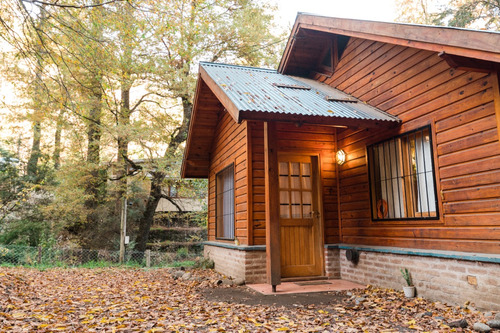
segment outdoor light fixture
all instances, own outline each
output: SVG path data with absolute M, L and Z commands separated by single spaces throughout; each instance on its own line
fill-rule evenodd
M 346 159 L 346 155 L 344 151 L 342 150 L 338 150 L 336 154 L 336 158 L 337 162 L 339 165 L 343 165 L 345 163 Z

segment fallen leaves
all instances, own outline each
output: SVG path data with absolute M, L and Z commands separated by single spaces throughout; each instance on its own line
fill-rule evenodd
M 439 303 L 432 303 L 420 298 L 409 300 L 403 298 L 399 292 L 369 287 L 363 290 L 326 295 L 322 304 L 291 304 L 280 306 L 264 304 L 248 305 L 229 301 L 208 301 L 201 291 L 205 288 L 229 288 L 228 291 L 238 292 L 242 287 L 218 286 L 219 276 L 212 271 L 193 271 L 194 280 L 175 279 L 168 269 L 147 270 L 137 269 L 50 269 L 45 271 L 23 268 L 0 268 L 0 332 L 151 332 L 364 332 L 430 332 L 451 331 L 445 323 L 466 317 L 469 323 L 481 319 L 481 313 L 468 308 L 452 307 Z M 452 328 L 457 332 L 464 332 L 468 329 Z

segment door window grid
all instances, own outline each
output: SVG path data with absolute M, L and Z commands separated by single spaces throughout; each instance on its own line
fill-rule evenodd
M 279 169 L 280 203 L 280 218 L 289 219 L 312 218 L 312 193 L 311 170 L 311 163 L 289 162 L 279 162 Z

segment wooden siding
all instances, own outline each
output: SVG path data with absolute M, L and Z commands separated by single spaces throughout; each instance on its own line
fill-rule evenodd
M 335 151 L 336 132 L 335 128 L 323 126 L 304 125 L 299 127 L 289 123 L 277 123 L 277 132 L 279 152 L 315 155 L 319 156 L 322 198 L 325 243 L 337 243 L 339 239 L 339 233 L 337 207 L 337 197 L 336 166 L 334 157 Z M 263 122 L 249 122 L 249 135 L 251 135 L 252 181 L 252 195 L 253 207 L 252 211 L 253 231 L 253 245 L 265 245 L 265 222 L 264 143 Z
M 208 213 L 208 240 L 216 240 L 216 204 L 215 200 L 216 194 L 216 174 L 223 169 L 234 162 L 235 222 L 235 236 L 241 244 L 248 244 L 247 231 L 247 197 L 248 189 L 247 166 L 247 122 L 237 124 L 227 111 L 222 111 L 219 116 L 210 153 L 210 157 Z
M 317 74 L 315 78 L 342 90 L 402 119 L 403 123 L 399 129 L 388 131 L 365 129 L 338 131 L 338 147 L 347 153 L 347 162 L 339 168 L 342 235 L 341 243 L 410 247 L 419 248 L 492 253 L 500 253 L 500 147 L 495 113 L 494 94 L 498 94 L 495 74 L 468 72 L 452 69 L 433 52 L 356 39 L 351 39 L 335 73 L 330 78 Z M 440 219 L 432 221 L 373 222 L 371 218 L 366 150 L 366 145 L 430 124 L 432 129 Z

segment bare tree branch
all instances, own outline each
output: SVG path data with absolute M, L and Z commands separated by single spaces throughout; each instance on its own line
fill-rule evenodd
M 62 4 L 58 3 L 58 1 L 53 2 L 49 2 L 36 0 L 20 0 L 23 2 L 30 3 L 38 5 L 44 5 L 63 8 L 83 9 L 90 8 L 101 7 L 110 4 L 118 2 L 128 2 L 128 0 L 113 0 L 101 3 L 88 5 L 78 5 Z

